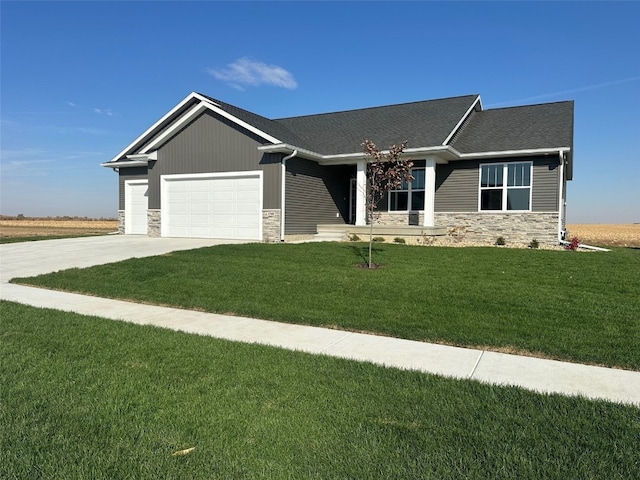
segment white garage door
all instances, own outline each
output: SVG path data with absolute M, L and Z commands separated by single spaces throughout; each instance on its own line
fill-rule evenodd
M 130 180 L 125 182 L 125 234 L 147 234 L 147 220 L 148 198 L 148 184 L 147 180 Z
M 161 217 L 162 231 L 161 235 L 165 237 L 184 237 L 261 240 L 262 206 L 262 172 L 235 172 L 237 173 L 186 175 L 168 175 L 162 177 L 162 213 Z

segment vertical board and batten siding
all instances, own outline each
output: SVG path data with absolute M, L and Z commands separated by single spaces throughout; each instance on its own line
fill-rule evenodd
M 466 161 L 452 162 L 448 164 L 438 164 L 436 168 L 436 179 L 435 212 L 478 212 L 479 185 L 480 165 L 488 163 L 504 163 L 533 161 L 532 192 L 532 212 L 552 212 L 558 210 L 559 162 L 557 157 L 551 156 L 549 157 L 530 157 L 486 160 L 481 162 L 477 161 Z
M 133 167 L 129 168 L 124 168 L 119 171 L 119 197 L 118 210 L 125 210 L 125 181 L 132 180 L 143 180 L 147 178 L 147 167 Z
M 343 224 L 348 223 L 350 179 L 354 172 L 354 166 L 341 166 L 323 167 L 312 161 L 296 158 L 286 161 L 285 215 L 285 234 L 317 234 L 317 224 Z
M 162 175 L 196 173 L 209 173 L 263 170 L 263 209 L 280 209 L 281 181 L 280 155 L 260 153 L 256 148 L 263 143 L 260 137 L 243 129 L 232 122 L 211 112 L 205 112 L 191 122 L 158 149 L 158 159 L 149 170 L 149 209 L 161 209 L 160 179 Z

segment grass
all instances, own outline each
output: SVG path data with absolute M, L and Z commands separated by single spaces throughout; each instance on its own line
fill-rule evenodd
M 3 302 L 0 320 L 0 478 L 112 479 L 117 478 L 272 478 L 359 478 L 630 479 L 639 477 L 640 409 L 633 407 L 479 384 L 261 346 L 250 345 Z M 191 454 L 172 457 L 173 452 L 195 447 Z
M 109 234 L 105 232 L 106 233 L 91 232 L 93 233 L 81 233 L 62 235 L 30 235 L 26 236 L 6 237 L 0 237 L 0 244 L 27 242 L 45 240 L 63 239 L 68 238 L 73 238 L 95 236 L 101 236 Z
M 405 245 L 375 244 L 374 262 L 383 264 L 383 268 L 372 270 L 355 267 L 366 258 L 366 245 L 357 243 L 314 243 L 297 245 L 263 244 L 219 246 L 123 262 L 80 270 L 76 269 L 16 281 L 39 286 L 214 312 L 229 313 L 290 322 L 370 332 L 417 340 L 468 346 L 483 346 L 498 350 L 533 354 L 554 358 L 640 370 L 640 294 L 640 250 L 618 249 L 608 253 L 584 253 L 528 249 L 411 247 Z

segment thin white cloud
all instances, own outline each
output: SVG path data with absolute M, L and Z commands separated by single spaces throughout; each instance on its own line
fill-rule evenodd
M 68 106 L 73 107 L 78 107 L 76 106 L 78 105 L 73 102 L 68 101 L 67 104 Z
M 291 89 L 297 88 L 297 83 L 292 74 L 282 67 L 275 65 L 270 65 L 257 61 L 251 59 L 247 57 L 243 57 L 228 65 L 223 69 L 208 69 L 207 72 L 217 79 L 225 82 L 237 89 L 244 90 L 244 86 L 256 86 L 265 85 Z
M 93 110 L 95 114 L 104 114 L 108 116 L 113 116 L 113 111 L 112 113 L 111 109 L 103 109 L 95 107 Z
M 596 84 L 576 88 L 572 89 L 537 95 L 529 97 L 486 105 L 484 106 L 493 108 L 506 105 L 534 101 L 556 97 L 564 96 L 580 92 L 588 91 L 621 84 L 640 80 L 640 76 L 633 77 L 622 79 Z

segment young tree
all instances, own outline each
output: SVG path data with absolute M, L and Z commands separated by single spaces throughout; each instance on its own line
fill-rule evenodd
M 364 152 L 367 156 L 366 175 L 367 182 L 366 189 L 366 211 L 370 229 L 368 259 L 368 268 L 373 268 L 372 257 L 373 227 L 377 207 L 381 199 L 392 190 L 398 190 L 404 182 L 410 182 L 414 179 L 410 172 L 414 164 L 410 160 L 400 158 L 407 147 L 406 141 L 399 145 L 393 145 L 388 152 L 380 151 L 374 143 L 367 139 L 362 145 Z

